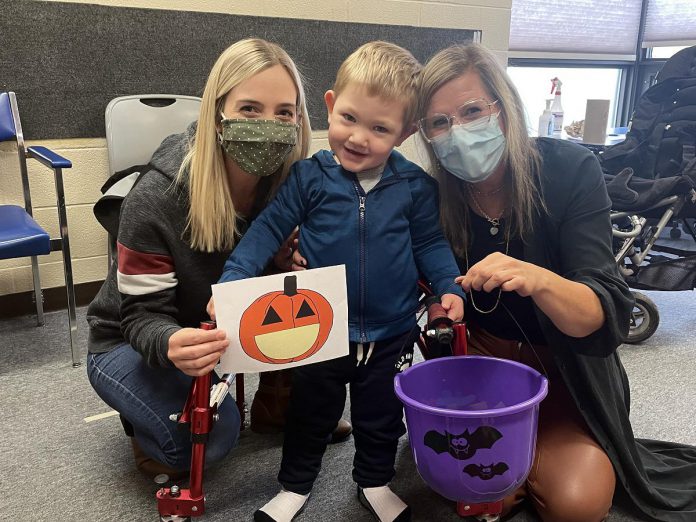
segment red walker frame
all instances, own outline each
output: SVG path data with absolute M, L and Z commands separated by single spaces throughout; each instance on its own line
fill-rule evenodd
M 203 491 L 203 479 L 206 445 L 209 434 L 213 427 L 213 423 L 217 420 L 217 407 L 210 404 L 212 373 L 197 377 L 192 382 L 183 410 L 178 416 L 177 421 L 180 427 L 188 424 L 190 428 L 192 444 L 192 454 L 190 467 L 189 488 L 184 490 L 175 485 L 159 489 L 156 494 L 158 510 L 161 518 L 166 517 L 197 517 L 203 515 L 205 511 L 205 497 Z M 236 379 L 236 388 L 237 406 L 240 411 L 241 429 L 244 429 L 245 420 L 244 387 L 243 374 L 237 374 Z M 212 321 L 201 322 L 200 329 L 211 330 L 216 328 L 216 323 Z

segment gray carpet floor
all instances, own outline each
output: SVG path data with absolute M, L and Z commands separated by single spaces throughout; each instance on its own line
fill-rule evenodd
M 84 366 L 73 370 L 70 364 L 66 312 L 47 313 L 46 327 L 36 328 L 32 316 L 0 321 L 0 461 L 0 521 L 159 521 L 154 496 L 157 486 L 136 471 L 129 443 L 115 415 L 87 423 L 85 418 L 109 411 L 89 386 Z M 696 315 L 696 295 L 692 292 L 648 292 L 661 310 L 661 325 L 654 336 L 639 346 L 622 346 L 619 350 L 632 383 L 632 418 L 636 435 L 696 444 L 693 419 L 696 414 L 696 345 L 693 334 Z M 255 509 L 277 492 L 276 474 L 280 456 L 281 437 L 259 435 L 243 431 L 238 448 L 220 465 L 206 474 L 207 512 L 202 521 L 249 521 Z M 310 503 L 300 520 L 306 522 L 335 520 L 357 522 L 373 520 L 357 501 L 350 473 L 353 449 L 351 441 L 329 448 Z M 392 486 L 413 508 L 415 521 L 459 521 L 452 504 L 430 491 L 418 475 L 405 437 L 398 450 L 398 474 Z M 610 514 L 609 522 L 630 522 L 643 520 L 617 503 Z M 84 360 L 86 341 L 85 308 L 79 310 L 79 336 Z M 249 376 L 245 394 L 250 403 L 257 382 L 254 376 Z M 536 521 L 534 514 L 523 512 L 511 519 L 515 522 Z

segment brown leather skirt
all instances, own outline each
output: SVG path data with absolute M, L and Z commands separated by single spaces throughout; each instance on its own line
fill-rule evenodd
M 469 325 L 468 353 L 487 355 L 524 363 L 549 377 L 549 393 L 540 406 L 536 451 L 532 468 L 525 484 L 504 501 L 504 515 L 526 499 L 530 501 L 544 522 L 597 522 L 605 519 L 611 507 L 616 479 L 613 467 L 607 455 L 594 438 L 581 415 L 560 374 L 547 345 L 529 345 L 496 337 L 485 330 Z

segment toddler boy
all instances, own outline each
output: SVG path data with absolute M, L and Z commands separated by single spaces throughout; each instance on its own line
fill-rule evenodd
M 345 264 L 347 277 L 350 349 L 346 357 L 295 368 L 279 478 L 283 490 L 254 514 L 255 521 L 290 522 L 304 507 L 319 471 L 329 436 L 343 413 L 346 395 L 346 384 L 350 384 L 351 410 L 356 449 L 353 476 L 358 485 L 358 497 L 380 522 L 410 521 L 410 508 L 387 487 L 393 477 L 398 438 L 405 433 L 402 406 L 394 393 L 393 380 L 401 353 L 413 350 L 419 274 L 429 281 L 453 320 L 463 319 L 462 289 L 452 281 L 460 272 L 439 226 L 437 183 L 418 167 L 393 149 L 414 131 L 416 91 L 421 66 L 407 50 L 386 42 L 370 42 L 357 49 L 340 67 L 333 89 L 324 94 L 328 111 L 330 151 L 323 150 L 308 159 L 297 162 L 274 199 L 256 219 L 226 262 L 220 282 L 258 276 L 286 237 L 299 225 L 299 247 L 311 268 Z

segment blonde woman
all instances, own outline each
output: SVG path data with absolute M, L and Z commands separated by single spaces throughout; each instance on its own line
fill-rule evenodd
M 684 521 L 696 518 L 696 448 L 634 439 L 629 419 L 629 384 L 616 350 L 628 330 L 633 299 L 614 262 L 611 242 L 610 203 L 598 161 L 587 149 L 561 140 L 528 138 L 522 104 L 516 89 L 494 55 L 478 44 L 450 47 L 436 54 L 424 68 L 420 96 L 419 129 L 432 161 L 432 174 L 439 180 L 442 224 L 464 275 L 457 279 L 468 295 L 465 317 L 470 333 L 469 346 L 471 352 L 517 360 L 534 367 L 549 377 L 549 394 L 541 406 L 535 459 L 525 485 L 504 501 L 504 514 L 527 499 L 545 522 L 599 522 L 608 516 L 616 486 L 624 489 L 637 508 L 648 517 L 665 521 Z
M 307 155 L 311 133 L 301 78 L 289 55 L 278 46 L 256 38 L 237 42 L 224 51 L 212 68 L 203 95 L 200 116 L 183 134 L 167 137 L 153 155 L 150 167 L 124 201 L 118 235 L 118 264 L 113 266 L 103 286 L 88 309 L 89 335 L 88 373 L 91 384 L 103 400 L 120 413 L 126 429 L 131 432 L 138 468 L 149 474 L 165 472 L 175 477 L 188 468 L 190 461 L 190 435 L 180 432 L 168 416 L 182 408 L 192 378 L 211 371 L 228 344 L 223 331 L 205 331 L 197 328 L 207 318 L 206 305 L 225 261 L 253 218 L 263 208 L 286 177 L 291 164 Z M 211 434 L 206 453 L 209 462 L 220 460 L 234 446 L 239 430 L 240 417 L 233 401 L 224 402 L 216 428 Z M 246 140 L 242 135 L 256 135 L 255 143 Z

